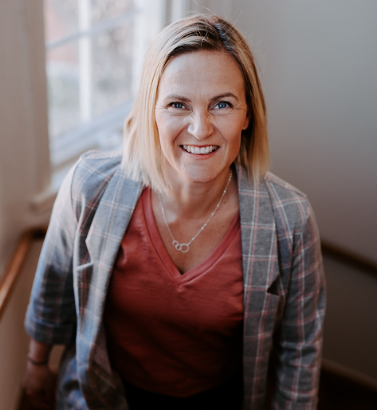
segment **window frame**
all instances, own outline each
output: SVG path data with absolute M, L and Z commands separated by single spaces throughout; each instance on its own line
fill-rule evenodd
M 59 170 L 69 165 L 84 152 L 90 149 L 109 149 L 121 146 L 121 131 L 124 120 L 130 111 L 137 91 L 137 85 L 140 80 L 140 74 L 145 53 L 153 37 L 160 31 L 164 24 L 166 12 L 166 0 L 136 0 L 133 7 L 126 12 L 112 18 L 91 24 L 89 17 L 91 12 L 90 7 L 90 0 L 78 0 L 79 10 L 79 27 L 78 31 L 55 40 L 45 43 L 46 53 L 59 47 L 74 43 L 78 44 L 79 62 L 79 69 L 80 123 L 74 127 L 49 140 L 50 148 L 51 163 L 54 170 Z M 92 111 L 92 97 L 94 85 L 92 81 L 92 59 L 91 44 L 95 36 L 119 26 L 129 19 L 133 19 L 134 27 L 134 36 L 133 47 L 135 51 L 132 66 L 132 84 L 131 97 L 120 105 L 111 109 L 100 116 L 94 116 Z M 117 144 L 113 144 L 105 139 L 106 134 L 118 138 L 112 138 Z M 146 31 L 145 27 L 152 27 Z M 179 0 L 176 4 L 183 3 Z

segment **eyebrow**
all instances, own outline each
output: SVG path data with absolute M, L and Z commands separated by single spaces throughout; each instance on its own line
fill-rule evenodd
M 219 94 L 221 95 L 216 96 L 210 100 L 212 101 L 227 97 L 231 97 L 235 99 L 237 101 L 239 101 L 237 97 L 237 96 L 230 92 L 226 92 L 228 93 Z
M 165 99 L 174 100 L 179 100 L 184 102 L 188 102 L 192 101 L 188 98 L 181 96 L 177 94 L 171 94 L 167 96 L 166 95 Z
M 169 94 L 169 95 L 165 97 L 165 99 L 174 100 L 179 100 L 185 102 L 190 102 L 192 101 L 188 98 L 177 94 Z M 215 101 L 221 99 L 221 98 L 230 97 L 234 98 L 236 101 L 240 101 L 239 100 L 233 93 L 229 92 L 228 92 L 216 96 L 212 98 L 211 97 L 211 101 Z

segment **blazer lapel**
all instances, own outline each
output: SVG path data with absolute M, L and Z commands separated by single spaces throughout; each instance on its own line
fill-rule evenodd
M 242 167 L 237 167 L 238 180 L 242 243 L 243 267 L 245 297 L 249 287 L 267 290 L 278 275 L 277 259 L 277 249 L 276 226 L 273 210 L 269 195 L 264 181 L 256 185 L 247 177 L 246 172 Z
M 92 271 L 88 283 L 86 282 L 88 299 L 85 304 L 86 314 L 90 314 L 94 319 L 96 326 L 92 326 L 90 333 L 92 336 L 97 334 L 98 326 L 101 321 L 108 284 L 119 247 L 124 235 L 141 192 L 142 188 L 141 182 L 128 179 L 119 167 L 111 179 L 100 201 L 93 220 L 87 237 L 86 242 L 92 265 Z
M 118 250 L 141 192 L 142 188 L 141 182 L 131 180 L 127 178 L 122 170 L 118 168 L 110 180 L 101 198 L 92 221 L 85 242 L 90 257 L 88 263 L 77 267 L 74 280 L 78 282 L 75 285 L 78 301 L 77 369 L 82 389 L 88 401 L 92 396 L 93 389 L 97 389 L 104 397 L 109 396 L 125 402 L 124 397 L 116 392 L 106 346 L 106 338 L 102 321 L 107 289 Z M 87 213 L 93 212 L 92 204 L 87 204 Z M 95 367 L 101 369 L 97 372 L 88 370 Z
M 243 347 L 243 369 L 245 398 L 244 409 L 260 408 L 263 402 L 269 356 L 276 317 L 280 297 L 272 291 L 271 286 L 278 277 L 279 273 L 276 226 L 272 205 L 264 180 L 255 186 L 247 177 L 245 170 L 239 167 L 238 172 L 239 195 L 241 228 L 244 284 L 244 324 Z

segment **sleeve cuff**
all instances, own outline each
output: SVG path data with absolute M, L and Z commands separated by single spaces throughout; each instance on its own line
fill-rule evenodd
M 72 343 L 75 339 L 76 333 L 76 323 L 63 324 L 49 323 L 40 320 L 33 315 L 28 311 L 25 320 L 25 328 L 28 335 L 35 340 L 41 343 L 52 345 L 68 345 Z

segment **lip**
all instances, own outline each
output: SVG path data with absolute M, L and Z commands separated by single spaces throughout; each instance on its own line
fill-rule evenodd
M 182 145 L 189 145 L 193 147 L 204 148 L 202 147 L 213 146 L 211 145 L 201 145 L 203 146 L 198 145 L 186 144 L 181 144 L 180 147 L 183 153 L 189 156 L 193 159 L 198 160 L 205 160 L 209 159 L 215 155 L 219 151 L 220 147 L 218 146 L 217 145 L 218 148 L 211 152 L 206 154 L 194 154 L 189 152 L 184 149 Z
M 203 157 L 201 156 L 206 156 L 214 153 L 219 150 L 220 146 L 213 144 L 200 145 L 192 144 L 180 144 L 180 148 L 186 153 L 190 155 L 198 156 Z M 206 153 L 207 152 L 201 152 L 203 153 L 197 152 L 189 152 L 195 149 L 195 151 L 197 147 L 199 151 L 207 148 L 211 149 L 211 151 Z

